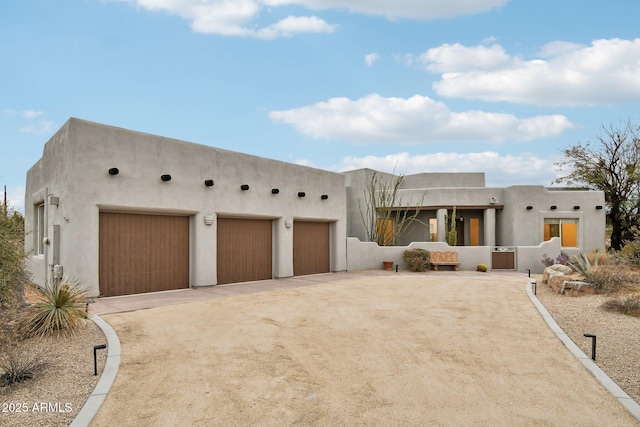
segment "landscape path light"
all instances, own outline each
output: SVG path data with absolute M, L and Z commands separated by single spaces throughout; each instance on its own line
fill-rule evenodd
M 588 333 L 586 333 L 585 332 L 584 337 L 591 338 L 592 340 L 592 353 L 591 357 L 595 362 L 596 358 L 596 335 Z
M 106 344 L 100 344 L 102 345 L 98 345 L 94 346 L 93 352 L 94 358 L 94 376 L 97 376 L 97 350 L 102 349 L 106 349 Z

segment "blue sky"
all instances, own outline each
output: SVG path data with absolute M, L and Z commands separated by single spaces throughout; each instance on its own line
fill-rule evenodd
M 334 171 L 366 167 L 403 174 L 452 171 L 485 172 L 487 186 L 548 185 L 559 173 L 553 163 L 562 159 L 562 148 L 594 140 L 604 125 L 640 119 L 640 32 L 637 25 L 640 2 L 633 0 L 299 0 L 4 0 L 0 7 L 0 185 L 6 185 L 12 207 L 23 210 L 26 171 L 41 157 L 44 144 L 71 116 L 87 120 Z

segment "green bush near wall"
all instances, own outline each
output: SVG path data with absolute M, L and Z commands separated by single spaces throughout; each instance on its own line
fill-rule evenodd
M 416 272 L 421 272 L 428 271 L 430 267 L 430 255 L 429 251 L 422 249 L 410 249 L 403 252 L 403 258 L 405 263 L 408 270 Z

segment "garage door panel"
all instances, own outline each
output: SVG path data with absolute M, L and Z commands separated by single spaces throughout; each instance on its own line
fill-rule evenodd
M 132 214 L 101 212 L 99 231 L 99 275 L 101 296 L 111 296 L 187 288 L 189 284 L 189 217 L 178 216 Z
M 330 223 L 314 222 L 294 221 L 293 244 L 293 254 L 294 276 L 323 273 L 330 272 Z
M 272 220 L 267 220 L 232 218 L 218 218 L 217 225 L 217 284 L 234 283 L 268 279 L 272 279 Z

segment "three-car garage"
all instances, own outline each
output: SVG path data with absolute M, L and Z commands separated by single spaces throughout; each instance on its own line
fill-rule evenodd
M 187 288 L 189 284 L 190 242 L 190 216 L 111 212 L 99 212 L 99 283 L 101 296 L 113 296 Z M 263 280 L 273 278 L 274 253 L 273 244 L 274 219 L 218 217 L 216 223 L 216 252 L 217 284 L 223 284 Z M 330 222 L 294 220 L 293 225 L 293 276 L 330 272 Z

